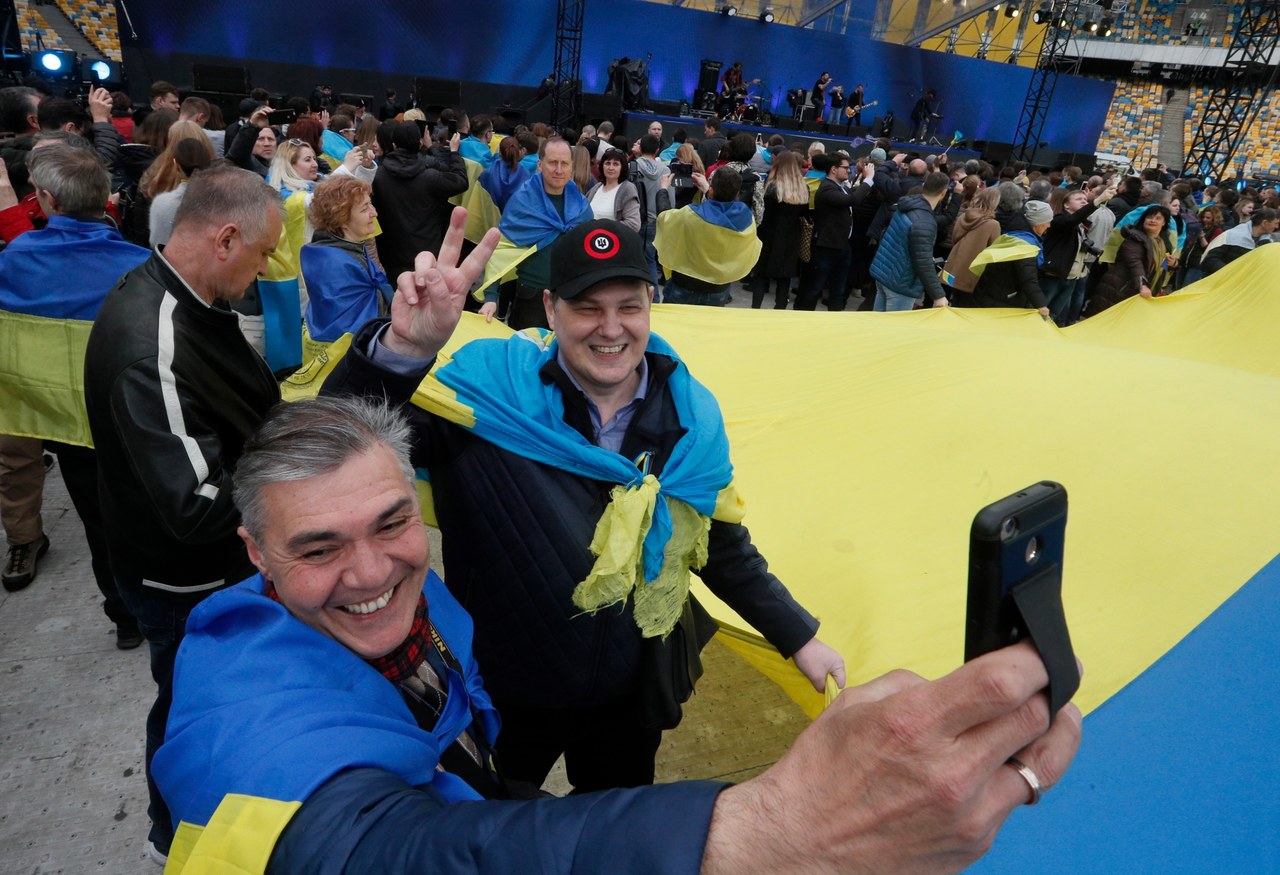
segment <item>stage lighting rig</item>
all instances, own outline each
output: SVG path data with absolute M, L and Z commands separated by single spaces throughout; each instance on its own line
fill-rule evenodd
M 1046 2 L 1034 11 L 1032 18 L 1034 24 L 1041 25 L 1049 23 L 1053 17 L 1053 11 L 1051 3 Z
M 738 8 L 734 5 L 728 4 L 721 8 L 721 14 L 727 17 L 735 17 L 738 13 Z
M 1104 16 L 1097 34 L 1102 37 L 1107 37 L 1111 36 L 1114 30 L 1114 19 L 1110 16 Z
M 1099 28 L 1098 22 L 1094 21 L 1087 21 L 1082 24 L 1082 30 L 1092 35 L 1097 33 Z
M 1016 0 L 1011 0 L 1006 6 L 1004 12 L 1005 16 L 1012 19 L 1016 19 L 1019 15 L 1021 10 L 1020 5 Z
M 759 20 L 764 23 L 773 23 L 775 20 L 775 16 L 771 7 L 766 7 L 763 12 L 759 16 Z

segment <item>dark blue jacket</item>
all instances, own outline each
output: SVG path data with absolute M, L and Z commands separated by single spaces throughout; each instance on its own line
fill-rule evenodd
M 944 296 L 933 258 L 937 229 L 936 221 L 931 205 L 922 195 L 907 195 L 899 200 L 897 209 L 881 241 L 871 267 L 872 276 L 895 292 L 920 298 L 927 294 L 932 301 Z
M 430 472 L 436 514 L 442 536 L 445 584 L 476 621 L 475 654 L 485 673 L 486 687 L 500 711 L 507 706 L 546 709 L 593 707 L 631 694 L 637 688 L 643 644 L 630 604 L 587 615 L 573 604 L 572 591 L 589 573 L 596 559 L 588 549 L 615 483 L 594 480 L 510 453 L 464 428 L 412 407 L 417 442 L 413 464 Z M 796 602 L 769 569 L 743 525 L 711 521 L 707 563 L 698 574 L 710 589 L 788 658 L 814 636 L 818 622 Z M 648 392 L 627 429 L 620 454 L 630 459 L 651 452 L 650 472 L 659 477 L 683 431 L 667 382 L 676 362 L 650 353 Z M 540 374 L 564 401 L 564 420 L 589 440 L 595 440 L 585 397 L 553 359 Z
M 435 875 L 562 875 L 596 873 L 615 875 L 692 875 L 699 871 L 715 799 L 725 785 L 711 782 L 688 782 L 525 801 L 447 802 L 430 786 L 415 789 L 394 774 L 376 769 L 355 769 L 339 773 L 315 791 L 295 814 L 277 842 L 266 872 L 278 875 L 321 873 L 360 875 L 426 871 Z

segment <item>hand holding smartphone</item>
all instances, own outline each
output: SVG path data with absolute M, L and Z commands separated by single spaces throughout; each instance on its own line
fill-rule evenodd
M 1055 714 L 1077 691 L 1080 678 L 1063 610 L 1061 592 L 1068 496 L 1063 485 L 1043 480 L 980 510 L 973 520 L 970 541 L 969 580 L 965 646 L 965 661 L 1030 637 L 1048 671 L 1051 714 Z

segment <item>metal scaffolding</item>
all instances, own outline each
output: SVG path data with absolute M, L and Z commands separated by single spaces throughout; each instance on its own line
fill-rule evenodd
M 580 113 L 582 88 L 581 83 L 581 58 L 586 0 L 557 0 L 557 21 L 551 97 L 551 124 L 558 131 L 564 131 Z
M 1014 148 L 1012 156 L 1015 160 L 1033 161 L 1037 150 L 1059 76 L 1068 59 L 1068 44 L 1079 15 L 1081 0 L 1067 0 L 1054 6 L 1052 20 L 1047 28 L 1036 65 L 1033 71 L 1013 142 Z
M 1183 171 L 1216 181 L 1226 176 L 1233 157 L 1250 126 L 1260 110 L 1267 92 L 1274 86 L 1279 67 L 1275 55 L 1280 39 L 1280 0 L 1247 0 L 1242 7 L 1226 58 L 1186 156 Z

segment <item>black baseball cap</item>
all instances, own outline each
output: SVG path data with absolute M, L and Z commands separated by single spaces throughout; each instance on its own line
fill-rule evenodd
M 645 255 L 643 241 L 637 233 L 616 220 L 602 219 L 579 224 L 558 238 L 550 250 L 550 284 L 552 293 L 563 299 L 572 299 L 598 283 L 612 279 L 631 278 L 652 282 L 652 277 Z

